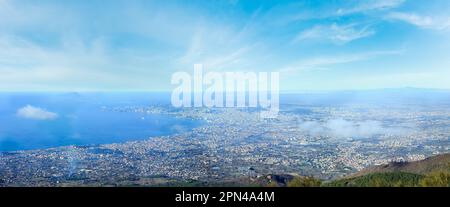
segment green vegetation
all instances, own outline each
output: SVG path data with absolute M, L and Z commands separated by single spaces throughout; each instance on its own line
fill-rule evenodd
M 320 187 L 322 182 L 321 181 L 321 180 L 311 177 L 296 177 L 287 183 L 287 187 Z
M 434 172 L 424 175 L 402 172 L 388 172 L 386 173 L 374 173 L 352 178 L 338 180 L 323 184 L 322 186 L 329 187 L 450 187 L 450 173 L 446 172 Z
M 267 184 L 266 183 L 265 187 L 279 187 L 279 185 L 275 182 L 271 182 Z
M 322 186 L 335 187 L 450 187 L 450 154 L 442 154 L 422 160 L 413 162 L 402 162 L 398 163 L 394 162 L 385 165 L 377 166 L 363 170 L 355 174 L 351 177 L 346 178 L 324 183 Z
M 450 187 L 450 173 L 448 172 L 433 172 L 435 173 L 431 173 L 420 180 L 419 185 L 419 186 L 424 187 Z
M 423 175 L 411 173 L 403 172 L 388 172 L 384 173 L 374 173 L 352 178 L 343 179 L 337 180 L 330 182 L 322 182 L 321 180 L 311 177 L 296 177 L 287 183 L 286 187 L 450 187 L 450 173 L 446 172 L 434 172 L 429 174 Z
M 333 181 L 329 183 L 324 184 L 324 186 L 331 187 L 411 187 L 418 186 L 419 182 L 423 177 L 422 175 L 410 173 L 400 172 L 391 172 L 387 173 L 375 173 L 357 177 L 353 178 Z

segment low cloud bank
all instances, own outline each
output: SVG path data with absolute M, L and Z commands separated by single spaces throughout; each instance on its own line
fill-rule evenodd
M 349 121 L 342 119 L 333 119 L 324 122 L 312 121 L 307 121 L 300 124 L 299 128 L 309 134 L 315 136 L 321 136 L 319 135 L 338 137 L 370 137 L 376 135 L 386 134 L 397 135 L 403 135 L 408 133 L 408 127 L 404 126 L 398 127 L 386 127 L 382 125 L 382 122 L 378 121 L 368 120 L 370 121 Z
M 37 120 L 52 120 L 57 118 L 58 116 L 58 114 L 54 113 L 38 107 L 30 106 L 32 105 L 28 105 L 26 106 L 21 108 L 17 110 L 17 116 L 21 117 L 21 118 Z

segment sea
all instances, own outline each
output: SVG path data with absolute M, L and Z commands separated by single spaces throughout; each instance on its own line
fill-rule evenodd
M 171 135 L 188 131 L 202 124 L 201 121 L 196 120 L 179 118 L 163 113 L 139 113 L 131 111 L 115 110 L 109 110 L 126 107 L 169 106 L 170 94 L 164 93 L 151 93 L 127 92 L 121 93 L 117 92 L 107 93 L 57 93 L 16 92 L 12 93 L 0 93 L 0 152 L 23 150 L 42 149 L 61 146 L 74 145 L 91 145 L 126 142 L 132 140 L 141 140 L 159 136 Z
M 171 107 L 170 100 L 171 92 L 82 92 L 61 93 L 25 92 L 0 92 L 0 152 L 49 148 L 54 147 L 72 145 L 93 145 L 140 140 L 186 132 L 205 123 L 200 120 L 179 118 L 163 113 L 139 113 L 127 110 L 109 110 L 107 109 L 135 108 L 152 106 L 163 107 Z M 413 107 L 416 111 L 422 108 L 439 107 L 447 110 L 450 106 L 450 90 L 419 89 L 413 88 L 403 88 L 401 89 L 387 89 L 360 91 L 317 92 L 285 93 L 280 95 L 280 112 L 286 112 L 314 116 L 309 107 L 313 106 L 318 107 L 346 107 L 354 105 L 380 105 L 384 107 Z

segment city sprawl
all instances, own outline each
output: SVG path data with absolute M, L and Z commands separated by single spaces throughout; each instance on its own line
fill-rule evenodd
M 368 105 L 319 106 L 289 104 L 283 105 L 277 119 L 260 119 L 258 109 L 217 108 L 219 109 L 197 108 L 176 109 L 166 106 L 138 106 L 103 108 L 101 110 L 112 110 L 123 113 L 140 113 L 144 114 L 159 113 L 169 114 L 178 117 L 201 120 L 204 124 L 189 131 L 168 136 L 154 137 L 142 141 L 86 146 L 69 146 L 46 149 L 6 152 L 0 153 L 0 186 L 67 186 L 90 185 L 157 185 L 168 180 L 183 181 L 222 182 L 246 179 L 250 180 L 270 174 L 289 173 L 311 176 L 323 179 L 333 179 L 345 176 L 372 165 L 382 164 L 392 161 L 411 161 L 450 151 L 450 109 L 446 106 L 435 105 L 431 107 L 411 104 L 394 107 L 386 105 Z

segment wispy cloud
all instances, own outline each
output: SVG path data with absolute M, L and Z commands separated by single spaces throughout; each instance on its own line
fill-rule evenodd
M 94 40 L 89 45 L 75 39 L 69 40 L 64 40 L 63 47 L 50 49 L 16 36 L 4 35 L 0 35 L 0 68 L 0 88 L 13 88 L 16 90 L 33 86 L 33 89 L 42 90 L 46 90 L 42 86 L 75 85 L 79 88 L 83 85 L 87 85 L 91 84 L 99 86 L 112 81 L 116 81 L 120 82 L 124 78 L 115 72 L 122 64 L 119 60 L 115 60 L 105 54 L 101 40 Z
M 397 32 L 390 27 L 407 22 L 422 28 L 441 29 L 448 28 L 448 19 L 435 17 L 444 11 L 446 6 L 435 6 L 419 9 L 402 0 L 335 0 L 326 2 L 305 0 L 284 2 L 265 1 L 243 2 L 234 0 L 229 3 L 210 1 L 199 4 L 187 4 L 182 1 L 114 1 L 99 9 L 98 1 L 76 1 L 62 4 L 57 1 L 34 2 L 28 1 L 0 0 L 0 90 L 158 90 L 171 90 L 170 77 L 173 72 L 180 70 L 191 71 L 193 63 L 203 63 L 206 70 L 277 71 L 297 71 L 331 69 L 335 66 L 346 64 L 350 71 L 356 70 L 358 62 L 386 55 L 395 55 L 400 51 L 383 51 L 387 48 L 400 48 L 405 44 L 415 49 L 404 54 L 412 56 L 380 63 L 386 64 L 386 68 L 397 68 L 384 72 L 388 74 L 417 67 L 418 72 L 431 58 L 415 58 L 424 57 L 432 51 L 441 54 L 448 53 L 448 46 L 441 44 L 449 41 L 444 35 L 434 36 L 436 32 L 431 32 L 421 41 L 405 43 L 405 37 L 416 38 L 413 26 L 404 32 Z M 341 77 L 313 77 L 318 80 L 323 79 L 331 84 Z M 448 68 L 448 62 L 440 61 L 441 68 Z M 360 76 L 367 76 L 368 70 L 361 70 Z M 420 50 L 424 44 L 430 51 Z M 315 41 L 328 44 L 307 44 Z M 292 88 L 300 84 L 293 81 Z M 424 71 L 437 70 L 426 67 Z M 433 6 L 443 3 L 434 1 Z M 425 12 L 431 16 L 418 15 Z
M 364 1 L 356 1 L 358 2 L 350 1 L 356 6 L 350 6 L 345 8 L 341 8 L 336 11 L 336 15 L 345 15 L 364 12 L 389 10 L 398 7 L 403 4 L 406 0 L 368 0 Z
M 26 106 L 17 110 L 17 116 L 23 118 L 27 119 L 42 120 L 52 120 L 58 118 L 58 114 L 46 110 L 41 108 L 29 105 Z
M 209 70 L 237 70 L 245 68 L 250 62 L 252 54 L 256 53 L 259 45 L 256 40 L 250 41 L 249 36 L 250 32 L 246 24 L 243 29 L 226 27 L 220 27 L 216 25 L 211 25 L 207 27 L 203 26 L 197 29 L 197 31 L 192 35 L 191 40 L 186 48 L 184 53 L 179 57 L 177 58 L 176 63 L 180 67 L 191 66 L 196 63 L 200 63 L 204 64 L 205 68 Z
M 294 3 L 282 5 L 274 8 L 267 13 L 267 18 L 279 24 L 287 24 L 298 21 L 302 21 L 314 19 L 325 19 L 341 17 L 357 14 L 362 14 L 386 12 L 401 6 L 406 0 L 367 0 L 363 1 L 357 0 L 339 0 L 325 3 L 324 6 L 317 6 L 314 11 L 304 10 L 312 4 L 318 3 L 315 1 L 302 1 Z
M 330 41 L 336 44 L 343 44 L 359 39 L 370 36 L 375 34 L 375 31 L 367 25 L 359 26 L 355 24 L 343 25 L 339 25 L 335 23 L 327 26 L 319 25 L 307 30 L 301 32 L 294 38 L 293 42 L 296 43 L 307 40 L 325 40 Z
M 420 27 L 420 28 L 429 29 L 443 30 L 449 28 L 450 28 L 450 17 L 435 17 L 423 15 L 420 15 L 413 13 L 397 12 L 393 12 L 387 15 L 387 19 L 392 20 L 396 20 L 401 21 Z
M 349 54 L 329 56 L 316 57 L 307 59 L 300 60 L 290 64 L 284 67 L 279 70 L 281 72 L 297 72 L 302 71 L 321 70 L 328 69 L 336 65 L 345 64 L 362 61 L 374 58 L 381 56 L 392 55 L 398 55 L 403 53 L 403 50 L 384 50 L 382 51 L 374 51 L 362 53 Z

